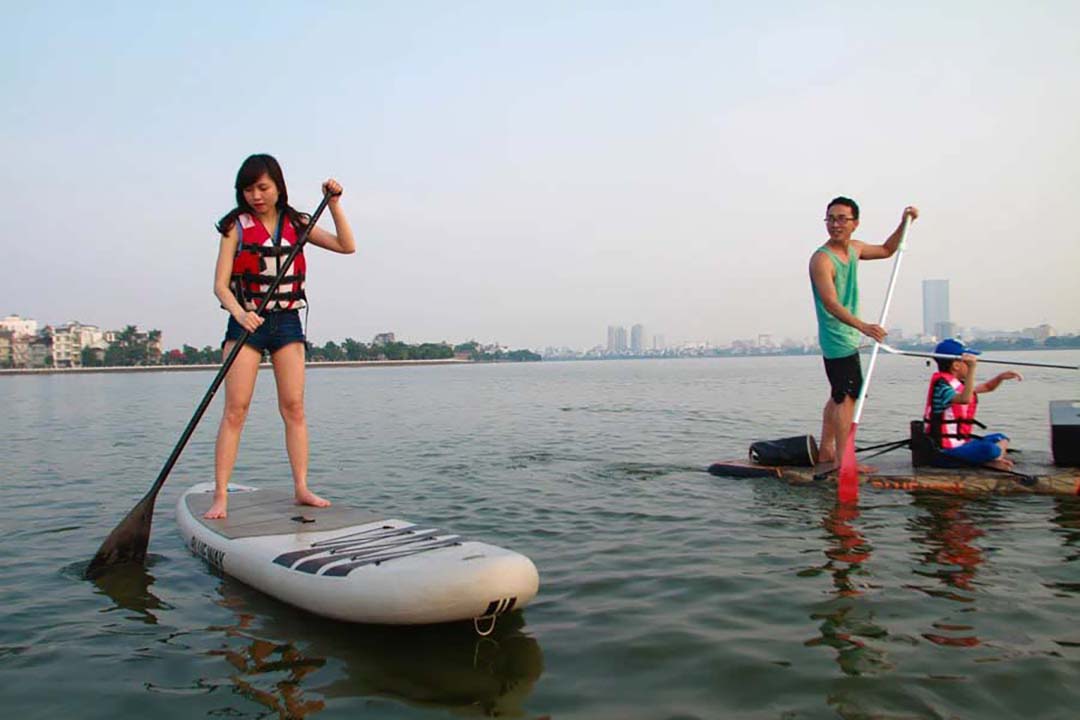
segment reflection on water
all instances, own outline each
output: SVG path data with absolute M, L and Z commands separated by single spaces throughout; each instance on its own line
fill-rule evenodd
M 215 653 L 224 657 L 236 671 L 231 678 L 238 692 L 279 713 L 281 717 L 302 717 L 324 708 L 323 699 L 376 695 L 487 716 L 520 717 L 523 703 L 543 671 L 543 661 L 538 642 L 520 632 L 525 620 L 520 612 L 501 618 L 492 636 L 479 637 L 469 623 L 411 627 L 370 626 L 334 622 L 291 609 L 227 577 L 222 579 L 220 604 L 235 612 L 238 622 L 222 629 L 228 646 Z M 340 672 L 310 677 L 317 669 L 333 663 Z
M 1050 518 L 1062 540 L 1062 544 L 1068 553 L 1064 555 L 1064 563 L 1074 563 L 1080 560 L 1080 498 L 1064 498 L 1055 498 L 1054 511 Z M 1046 570 L 1050 577 L 1042 583 L 1060 596 L 1074 599 L 1080 595 L 1080 573 L 1067 564 L 1058 568 Z M 1080 641 L 1058 641 L 1072 647 L 1080 647 Z
M 313 372 L 309 389 L 323 422 L 312 480 L 339 499 L 441 523 L 528 553 L 545 577 L 541 598 L 521 616 L 500 619 L 493 640 L 478 639 L 470 627 L 395 629 L 346 625 L 319 620 L 206 571 L 175 532 L 166 507 L 185 484 L 213 475 L 213 427 L 194 436 L 161 501 L 152 565 L 86 583 L 78 567 L 143 491 L 207 380 L 190 374 L 25 378 L 6 383 L 0 434 L 4 462 L 0 522 L 10 543 L 0 595 L 7 619 L 0 631 L 1 705 L 12 717 L 278 718 L 507 716 L 583 718 L 925 718 L 1071 717 L 1079 703 L 1080 632 L 1075 621 L 1080 588 L 1080 498 L 1017 498 L 976 501 L 867 490 L 856 513 L 835 507 L 835 485 L 791 487 L 777 481 L 717 479 L 701 470 L 711 461 L 743 455 L 748 440 L 805 433 L 820 416 L 820 358 L 704 360 Z M 289 484 L 271 387 L 262 389 L 246 432 L 240 476 Z M 1045 447 L 1045 400 L 1075 395 L 1075 387 L 1030 377 L 1025 390 L 993 405 L 1021 448 Z M 925 368 L 884 363 L 866 425 L 886 439 L 909 418 Z
M 826 567 L 832 573 L 838 596 L 857 596 L 862 593 L 855 582 L 855 577 L 862 572 L 862 565 L 870 560 L 873 549 L 854 524 L 859 518 L 860 513 L 856 506 L 838 504 L 830 510 L 823 520 L 823 526 L 828 533 L 827 537 L 830 543 L 824 551 L 829 560 Z
M 147 557 L 147 564 L 130 563 L 117 566 L 103 575 L 96 577 L 91 582 L 115 603 L 115 607 L 107 609 L 105 613 L 123 610 L 133 611 L 135 615 L 127 615 L 126 619 L 138 621 L 150 625 L 158 625 L 158 618 L 154 611 L 169 608 L 150 589 L 156 578 L 149 572 L 157 558 L 152 554 Z M 80 574 L 86 569 L 83 562 L 77 570 Z
M 224 640 L 221 647 L 205 651 L 229 664 L 227 675 L 233 692 L 270 710 L 280 718 L 303 718 L 325 709 L 328 699 L 379 696 L 481 716 L 516 717 L 523 715 L 523 704 L 543 671 L 543 660 L 538 642 L 523 633 L 524 619 L 520 612 L 501 617 L 492 635 L 480 638 L 469 623 L 411 627 L 366 626 L 329 621 L 286 606 L 230 578 L 222 576 L 218 604 L 235 614 L 235 623 L 207 629 Z M 135 611 L 128 619 L 157 625 L 155 610 L 167 607 L 149 590 L 156 580 L 150 571 L 136 564 L 117 568 L 94 581 L 99 590 L 111 598 L 117 609 Z M 220 677 L 199 679 L 194 686 L 212 689 Z
M 913 505 L 927 512 L 912 519 L 909 524 L 913 538 L 924 550 L 920 557 L 921 568 L 912 570 L 916 575 L 936 579 L 945 589 L 916 584 L 911 586 L 921 590 L 931 596 L 959 603 L 972 604 L 976 602 L 976 577 L 978 569 L 985 559 L 983 551 L 976 543 L 986 533 L 972 521 L 968 508 L 970 500 L 956 497 L 917 493 L 913 497 Z M 971 624 L 937 620 L 930 630 L 922 633 L 922 637 L 937 645 L 951 647 L 975 647 L 982 644 Z
M 961 602 L 973 602 L 974 580 L 978 567 L 985 560 L 981 549 L 973 543 L 985 534 L 972 521 L 967 510 L 968 499 L 917 493 L 913 497 L 913 505 L 928 512 L 912 519 L 909 524 L 914 539 L 925 549 L 921 561 L 926 569 L 916 570 L 916 574 L 937 579 L 944 585 L 964 593 L 937 593 L 943 597 Z
M 825 535 L 826 545 L 823 551 L 828 561 L 819 569 L 831 575 L 834 587 L 833 599 L 822 612 L 812 613 L 811 619 L 819 622 L 819 636 L 805 642 L 807 647 L 824 646 L 833 648 L 837 653 L 836 662 L 846 676 L 855 676 L 879 672 L 891 668 L 883 648 L 872 640 L 884 639 L 889 633 L 874 621 L 874 614 L 865 603 L 856 602 L 866 592 L 857 579 L 865 574 L 864 565 L 871 560 L 873 548 L 857 527 L 860 513 L 856 506 L 836 504 L 828 509 L 821 522 Z
M 1080 560 L 1080 499 L 1059 497 L 1054 499 L 1054 513 L 1051 517 L 1051 521 L 1060 528 L 1061 532 L 1063 545 L 1072 551 L 1064 558 L 1068 562 L 1075 562 Z
M 241 614 L 237 625 L 221 628 L 227 637 L 236 642 L 236 647 L 210 651 L 211 655 L 221 655 L 235 670 L 231 677 L 236 693 L 273 711 L 281 718 L 302 718 L 325 708 L 325 701 L 316 697 L 307 700 L 303 684 L 304 678 L 326 664 L 325 658 L 304 655 L 293 643 L 280 643 L 255 637 L 246 632 L 253 619 L 250 615 Z

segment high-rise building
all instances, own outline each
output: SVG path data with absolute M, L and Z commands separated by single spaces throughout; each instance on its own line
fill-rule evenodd
M 642 324 L 636 324 L 631 327 L 630 344 L 630 349 L 633 354 L 638 355 L 643 354 L 645 349 L 644 342 L 644 328 Z
M 624 353 L 628 350 L 627 337 L 627 333 L 625 327 L 621 326 L 617 326 L 615 336 L 615 352 L 620 353 Z
M 943 323 L 951 322 L 949 304 L 949 281 L 945 279 L 923 280 L 923 331 L 925 335 L 937 336 L 938 324 Z
M 608 326 L 607 331 L 607 353 L 612 354 L 623 353 L 627 352 L 627 335 L 625 327 L 621 326 Z

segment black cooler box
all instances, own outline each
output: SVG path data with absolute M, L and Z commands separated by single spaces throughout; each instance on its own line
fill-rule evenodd
M 1051 439 L 1051 447 L 1055 464 L 1059 466 L 1080 466 L 1080 401 L 1072 400 L 1050 401 Z

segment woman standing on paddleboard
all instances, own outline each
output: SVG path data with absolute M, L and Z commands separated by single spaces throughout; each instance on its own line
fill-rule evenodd
M 236 459 L 242 430 L 248 412 L 263 352 L 269 352 L 277 389 L 279 410 L 285 424 L 286 446 L 291 466 L 297 503 L 323 507 L 330 504 L 307 487 L 308 437 L 304 406 L 305 339 L 298 311 L 305 306 L 306 262 L 300 250 L 273 296 L 266 296 L 289 252 L 311 219 L 290 206 L 281 167 L 271 155 L 260 154 L 247 157 L 236 175 L 236 206 L 216 224 L 221 237 L 215 272 L 214 293 L 230 316 L 222 349 L 225 358 L 246 330 L 249 334 L 225 380 L 225 407 L 215 446 L 215 498 L 205 518 L 224 518 L 227 512 L 227 487 Z M 334 223 L 335 234 L 313 226 L 308 237 L 310 244 L 345 255 L 355 252 L 355 238 L 340 206 L 341 185 L 330 178 L 322 184 L 323 192 L 331 195 L 328 204 Z M 267 307 L 263 317 L 256 312 L 265 299 Z

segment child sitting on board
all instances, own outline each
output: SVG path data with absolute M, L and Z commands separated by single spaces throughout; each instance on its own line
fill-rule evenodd
M 944 456 L 971 465 L 982 465 L 1001 470 L 1010 470 L 1014 463 L 1007 457 L 1008 437 L 1000 433 L 994 433 L 981 437 L 972 436 L 972 425 L 983 426 L 975 420 L 979 394 L 992 392 L 1004 381 L 1009 379 L 1022 380 L 1022 376 L 1014 371 L 1004 372 L 981 384 L 975 382 L 978 351 L 967 348 L 959 341 L 949 338 L 938 344 L 933 354 L 953 357 L 937 357 L 938 370 L 931 376 L 924 413 L 924 430 Z

